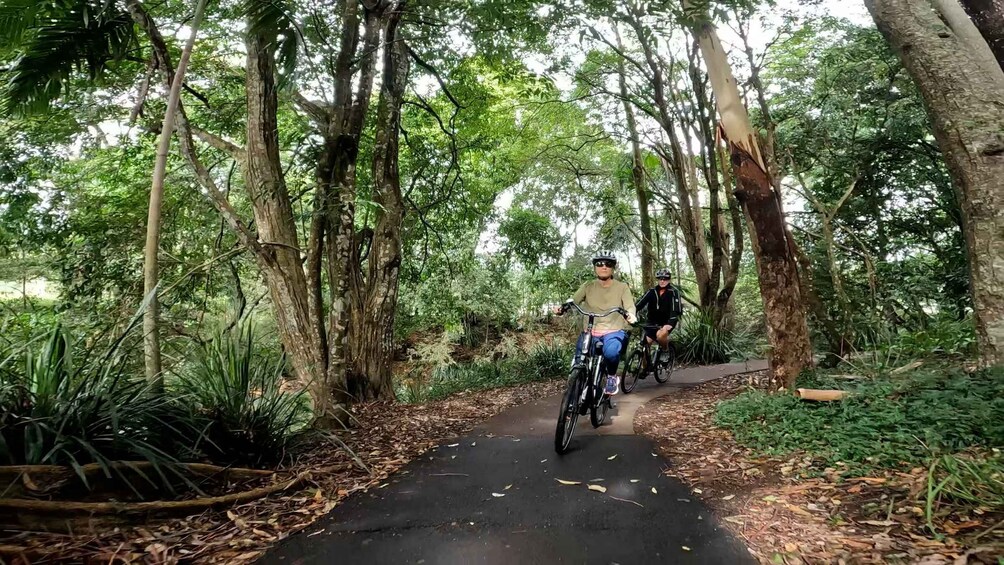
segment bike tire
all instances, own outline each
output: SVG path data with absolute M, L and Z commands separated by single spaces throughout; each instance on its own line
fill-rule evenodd
M 675 368 L 676 356 L 675 346 L 671 343 L 669 343 L 667 351 L 667 361 L 660 364 L 656 371 L 655 377 L 658 383 L 663 384 L 669 381 Z
M 582 369 L 573 369 L 561 401 L 555 433 L 554 444 L 556 453 L 563 454 L 567 451 L 579 413 L 579 402 L 583 380 L 581 376 Z
M 625 364 L 624 373 L 620 385 L 621 391 L 626 394 L 631 393 L 637 385 L 642 369 L 642 352 L 636 349 L 631 354 Z
M 608 396 L 600 391 L 600 397 L 598 402 L 590 407 L 590 422 L 594 428 L 598 428 L 603 425 L 606 420 L 607 413 L 609 408 Z

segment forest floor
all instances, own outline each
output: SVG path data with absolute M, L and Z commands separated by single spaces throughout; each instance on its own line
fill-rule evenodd
M 61 562 L 86 563 L 236 563 L 254 561 L 270 546 L 314 523 L 354 493 L 384 486 L 388 477 L 410 461 L 448 440 L 469 432 L 479 423 L 512 407 L 559 393 L 564 384 L 561 380 L 523 384 L 515 387 L 456 394 L 445 400 L 420 404 L 372 403 L 352 407 L 357 426 L 339 437 L 358 458 L 357 463 L 349 452 L 330 442 L 318 442 L 285 468 L 286 476 L 309 474 L 303 487 L 228 508 L 179 519 L 165 519 L 134 527 L 98 527 L 91 531 L 77 531 L 73 535 L 41 532 L 0 532 L 0 562 L 21 565 Z M 338 472 L 327 471 L 332 467 L 340 468 Z
M 694 494 L 714 509 L 724 524 L 745 540 L 751 552 L 763 563 L 914 563 L 933 564 L 1001 563 L 1004 558 L 1004 516 L 976 508 L 939 517 L 933 524 L 939 534 L 932 535 L 926 524 L 925 511 L 928 469 L 918 467 L 905 472 L 888 471 L 870 476 L 840 478 L 834 469 L 814 469 L 812 457 L 796 454 L 781 458 L 763 457 L 737 444 L 729 431 L 714 426 L 713 419 L 716 404 L 741 392 L 747 386 L 763 387 L 764 372 L 727 377 L 653 400 L 640 410 L 634 421 L 635 431 L 656 441 L 660 453 L 673 462 L 664 472 L 689 484 Z M 876 505 L 883 510 L 875 516 Z

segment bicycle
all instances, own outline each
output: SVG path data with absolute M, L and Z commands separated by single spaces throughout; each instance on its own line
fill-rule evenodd
M 609 406 L 609 395 L 603 392 L 603 380 L 607 377 L 601 369 L 603 364 L 602 349 L 602 341 L 595 339 L 592 335 L 595 319 L 608 316 L 615 313 L 620 314 L 626 318 L 628 313 L 622 308 L 615 308 L 602 313 L 584 312 L 577 304 L 569 302 L 565 304 L 574 308 L 583 316 L 588 316 L 588 322 L 584 334 L 584 343 L 578 360 L 573 363 L 567 386 L 561 402 L 555 433 L 555 450 L 559 455 L 566 452 L 571 439 L 578 416 L 589 411 L 591 423 L 595 429 L 604 424 Z
M 657 329 L 663 327 L 660 325 L 643 325 L 640 339 L 628 357 L 624 367 L 624 372 L 620 385 L 621 391 L 626 394 L 633 391 L 639 379 L 646 379 L 649 373 L 653 373 L 657 382 L 663 384 L 669 381 L 675 367 L 676 353 L 674 344 L 670 342 L 666 350 L 656 347 L 654 354 L 652 344 L 647 342 L 645 329 Z

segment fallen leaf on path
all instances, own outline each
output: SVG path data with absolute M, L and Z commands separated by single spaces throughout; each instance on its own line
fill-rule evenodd
M 508 490 L 514 485 L 510 484 L 503 488 L 505 489 L 502 490 Z
M 626 499 L 619 498 L 611 495 L 607 495 L 611 498 L 619 501 L 631 503 L 643 508 L 645 507 L 641 504 L 635 501 Z
M 722 497 L 722 500 L 731 500 L 736 497 L 734 496 L 736 495 L 733 494 L 729 495 Z
M 604 493 L 607 491 L 607 488 L 601 485 L 593 484 L 591 484 L 587 486 L 589 490 Z
M 563 485 L 578 485 L 583 484 L 579 481 L 570 481 L 559 479 L 554 479 L 558 482 Z
M 658 494 L 658 492 L 656 488 L 652 486 L 651 491 L 654 494 Z
M 617 456 L 617 454 L 615 454 L 607 458 L 609 460 L 614 460 Z
M 631 479 L 630 481 L 631 483 L 635 483 L 639 482 L 639 479 Z
M 459 443 L 453 443 L 455 444 L 450 444 L 446 447 L 453 448 L 458 447 L 459 445 Z
M 687 546 L 683 545 L 685 546 L 681 546 L 681 548 L 685 551 L 691 551 L 691 548 Z
M 500 498 L 505 496 L 505 494 L 492 492 L 492 495 L 493 497 Z
M 867 524 L 875 526 L 892 526 L 898 523 L 892 520 L 864 520 L 859 523 Z
M 696 488 L 692 490 L 694 491 L 693 492 L 697 494 L 702 494 L 703 492 L 703 490 Z

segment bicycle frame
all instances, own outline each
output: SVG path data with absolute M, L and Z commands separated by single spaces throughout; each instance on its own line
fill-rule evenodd
M 592 381 L 587 389 L 586 406 L 590 407 L 595 406 L 602 400 L 603 394 L 596 394 L 596 390 L 602 390 L 601 373 L 602 360 L 596 354 L 594 345 L 596 338 L 591 334 L 595 324 L 595 319 L 605 317 L 615 313 L 626 314 L 622 308 L 615 308 L 602 313 L 584 311 L 576 303 L 565 303 L 577 310 L 579 314 L 587 317 L 587 325 L 584 331 L 584 338 L 579 361 L 573 361 L 573 368 L 585 368 L 584 374 L 591 375 Z

